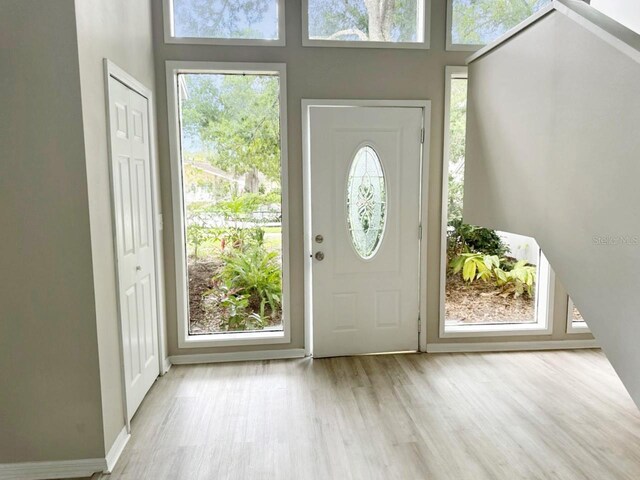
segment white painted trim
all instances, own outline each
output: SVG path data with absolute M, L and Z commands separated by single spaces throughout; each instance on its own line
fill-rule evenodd
M 447 265 L 446 251 L 447 247 L 448 205 L 448 179 L 450 159 L 450 154 L 451 132 L 450 126 L 451 118 L 451 103 L 452 79 L 458 79 L 467 78 L 468 70 L 467 66 L 447 66 L 445 69 L 445 93 L 444 116 L 443 133 L 444 131 L 443 144 L 443 156 L 442 171 L 441 194 L 441 214 L 440 237 L 440 270 L 439 293 L 439 335 L 441 339 L 445 333 L 444 329 L 445 313 L 445 293 Z
M 567 311 L 566 334 L 580 334 L 591 333 L 586 321 L 580 322 L 573 322 L 573 314 L 574 304 L 571 298 L 567 296 L 568 300 L 567 307 Z
M 305 358 L 305 349 L 285 349 L 283 350 L 247 351 L 224 353 L 197 354 L 189 355 L 176 355 L 170 357 L 171 363 L 175 365 L 184 365 L 210 363 L 235 362 L 240 361 L 256 361 L 269 360 L 292 359 Z
M 428 200 L 428 193 L 430 161 L 431 100 L 386 100 L 302 99 L 301 103 L 302 117 L 303 171 L 303 194 L 304 256 L 305 260 L 304 271 L 305 306 L 304 311 L 305 339 L 305 354 L 310 357 L 313 353 L 312 263 L 311 261 L 312 247 L 310 158 L 310 127 L 309 116 L 311 107 L 340 107 L 349 108 L 372 107 L 407 108 L 421 108 L 423 112 L 423 127 L 425 131 L 425 137 L 421 152 L 421 172 L 422 178 L 420 206 L 420 222 L 423 229 L 419 257 L 420 261 L 419 282 L 420 297 L 419 302 L 420 330 L 418 338 L 418 351 L 425 351 L 427 344 L 427 286 Z
M 82 459 L 76 460 L 54 461 L 15 463 L 6 463 L 0 464 L 0 480 L 40 480 L 91 477 L 94 473 L 104 471 L 107 465 L 105 458 L 97 458 L 93 459 Z
M 365 48 L 398 49 L 430 49 L 431 19 L 431 0 L 419 0 L 418 7 L 420 19 L 419 29 L 423 37 L 420 41 L 414 42 L 396 42 L 362 41 L 346 41 L 334 40 L 312 39 L 309 38 L 308 0 L 302 0 L 302 47 Z
M 170 358 L 171 357 L 166 357 L 163 362 L 163 366 L 162 375 L 165 375 L 170 369 L 172 365 Z
M 479 343 L 433 343 L 427 345 L 427 353 L 465 353 L 488 352 L 538 351 L 553 350 L 587 349 L 600 348 L 595 340 L 558 340 L 556 341 L 543 341 L 501 342 Z
M 247 39 L 192 37 L 174 37 L 173 7 L 173 0 L 163 0 L 163 20 L 164 42 L 168 44 L 190 44 L 213 45 L 240 46 L 265 46 L 282 47 L 286 45 L 285 16 L 285 0 L 277 0 L 278 16 L 278 38 L 270 40 L 266 39 Z
M 163 374 L 166 355 L 165 287 L 163 254 L 159 247 L 162 241 L 162 221 L 158 156 L 156 150 L 156 120 L 154 107 L 155 103 L 152 90 L 143 84 L 107 58 L 103 58 L 104 67 L 105 97 L 107 119 L 107 138 L 109 162 L 112 158 L 112 147 L 110 120 L 110 94 L 109 79 L 112 77 L 140 95 L 147 99 L 148 128 L 150 155 L 152 207 L 152 213 L 154 248 L 154 258 L 156 293 L 157 334 L 157 350 L 159 366 L 159 373 Z M 121 376 L 125 417 L 125 427 L 130 431 L 130 416 L 128 411 L 127 388 L 125 380 L 124 365 L 123 339 L 120 320 L 118 325 L 120 341 Z M 115 219 L 112 213 L 112 224 L 114 249 L 117 245 Z M 110 182 L 111 207 L 113 211 L 113 178 Z M 118 286 L 118 266 L 116 261 L 115 269 L 116 273 L 116 283 Z M 118 294 L 118 315 L 120 319 L 120 298 Z M 117 260 L 117 251 L 113 256 Z M 112 169 L 109 169 L 111 175 Z
M 453 0 L 447 0 L 446 13 L 446 40 L 445 51 L 468 51 L 473 52 L 479 50 L 483 45 L 457 44 L 453 44 L 452 39 L 453 17 Z
M 290 343 L 291 331 L 290 298 L 290 266 L 288 158 L 286 65 L 281 63 L 200 62 L 196 61 L 166 61 L 166 70 L 172 194 L 173 210 L 174 245 L 176 276 L 176 292 L 178 339 L 178 348 L 198 348 L 224 346 L 256 345 L 282 343 Z M 204 335 L 188 335 L 188 302 L 187 269 L 184 232 L 184 213 L 179 119 L 177 89 L 177 74 L 182 73 L 215 73 L 228 74 L 241 73 L 278 75 L 280 83 L 280 126 L 282 221 L 282 246 L 283 330 L 275 332 L 227 333 Z
M 111 447 L 105 458 L 106 462 L 106 466 L 105 473 L 110 474 L 115 467 L 124 449 L 131 437 L 131 435 L 125 426 L 121 431 Z

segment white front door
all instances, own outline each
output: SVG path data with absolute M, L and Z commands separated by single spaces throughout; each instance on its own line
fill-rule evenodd
M 343 107 L 311 106 L 309 110 L 309 170 L 311 230 L 310 246 L 313 355 L 318 357 L 419 350 L 419 292 L 421 151 L 423 120 L 423 108 L 379 107 Z
M 120 315 L 122 333 L 125 386 L 129 419 L 133 416 L 147 392 L 159 374 L 156 290 L 156 272 L 154 260 L 154 234 L 153 230 L 148 105 L 145 98 L 110 76 L 109 81 L 109 100 L 110 116 L 114 221 L 116 233 L 116 244 Z

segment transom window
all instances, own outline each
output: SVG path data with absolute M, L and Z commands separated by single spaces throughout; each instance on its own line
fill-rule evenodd
M 200 43 L 250 45 L 284 45 L 284 0 L 165 0 L 165 40 L 169 43 Z
M 448 0 L 447 24 L 447 50 L 475 50 L 494 41 L 509 30 L 525 20 L 549 4 L 552 0 Z
M 303 46 L 338 46 L 428 48 L 428 13 L 431 0 L 303 0 Z

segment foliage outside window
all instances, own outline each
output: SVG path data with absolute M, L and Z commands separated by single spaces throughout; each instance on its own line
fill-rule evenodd
M 414 43 L 424 42 L 424 0 L 308 0 L 308 35 L 310 40 L 323 40 L 365 42 Z
M 278 0 L 170 0 L 172 4 L 173 30 L 174 37 L 182 38 L 241 39 L 275 40 L 279 38 L 279 21 Z
M 450 27 L 451 43 L 457 45 L 481 46 L 493 42 L 510 29 L 514 27 L 549 4 L 551 0 L 449 0 L 451 23 Z
M 466 224 L 462 218 L 463 202 L 467 96 L 467 76 L 455 75 L 450 80 L 451 90 L 449 117 L 448 173 L 447 184 L 448 193 L 446 201 L 447 208 L 445 303 L 445 326 L 460 325 L 486 325 L 536 323 L 537 319 L 535 306 L 539 251 L 534 239 Z
M 282 330 L 282 236 L 279 77 L 274 75 L 230 74 L 179 74 L 181 136 L 189 298 L 189 333 L 196 334 L 265 330 Z

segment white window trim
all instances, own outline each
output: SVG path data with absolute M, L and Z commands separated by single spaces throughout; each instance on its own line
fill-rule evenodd
M 567 309 L 567 323 L 566 334 L 578 334 L 591 333 L 590 329 L 585 321 L 579 322 L 573 322 L 573 310 L 575 305 L 570 297 L 566 297 L 568 298 Z
M 535 323 L 519 324 L 467 325 L 446 326 L 445 302 L 447 265 L 446 256 L 446 242 L 448 207 L 448 178 L 450 135 L 451 97 L 451 80 L 457 78 L 467 78 L 468 68 L 461 66 L 448 66 L 445 70 L 445 99 L 443 157 L 442 190 L 440 272 L 439 338 L 446 338 L 484 337 L 542 335 L 551 335 L 553 327 L 553 293 L 555 289 L 555 276 L 544 254 L 540 252 L 538 264 L 538 278 L 535 303 Z
M 484 45 L 466 44 L 454 44 L 452 39 L 453 15 L 453 0 L 447 0 L 446 21 L 446 45 L 445 47 L 446 51 L 463 51 L 474 52 L 484 47 Z
M 421 42 L 396 42 L 362 41 L 347 41 L 333 40 L 313 39 L 309 38 L 308 0 L 302 0 L 302 45 L 305 47 L 324 47 L 369 48 L 416 49 L 430 49 L 430 43 L 431 0 L 418 0 L 418 8 L 422 10 L 417 13 L 421 19 L 421 27 L 423 38 Z
M 289 218 L 288 181 L 286 65 L 282 63 L 238 63 L 218 62 L 166 61 L 166 72 L 169 127 L 174 240 L 178 341 L 179 348 L 190 348 L 290 343 L 291 334 L 290 297 Z M 184 213 L 179 119 L 177 88 L 178 84 L 177 75 L 181 73 L 217 73 L 278 74 L 280 81 L 281 191 L 282 195 L 282 282 L 283 293 L 282 304 L 282 331 L 226 333 L 199 335 L 189 335 L 188 292 L 188 285 L 184 230 Z
M 285 0 L 276 0 L 278 5 L 278 39 L 251 39 L 229 38 L 188 37 L 175 37 L 174 32 L 173 9 L 173 0 L 163 0 L 163 14 L 164 36 L 164 42 L 168 44 L 192 44 L 215 45 L 240 46 L 286 46 L 285 19 Z

